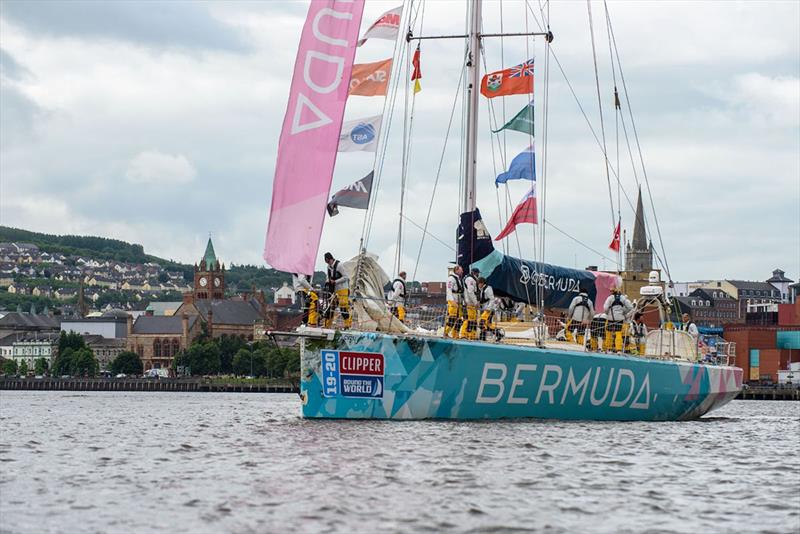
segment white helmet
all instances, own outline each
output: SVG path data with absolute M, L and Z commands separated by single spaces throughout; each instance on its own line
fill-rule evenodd
M 650 284 L 655 284 L 653 285 L 660 283 L 660 277 L 658 271 L 653 270 L 649 273 L 649 277 L 648 279 Z

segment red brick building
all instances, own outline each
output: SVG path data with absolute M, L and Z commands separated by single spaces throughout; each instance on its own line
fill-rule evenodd
M 800 337 L 800 300 L 792 304 L 779 304 L 779 311 L 775 315 L 774 324 L 725 325 L 723 337 L 727 341 L 736 343 L 736 365 L 744 370 L 744 381 L 765 381 L 776 382 L 778 370 L 787 369 L 790 361 L 800 361 L 800 345 L 797 341 Z

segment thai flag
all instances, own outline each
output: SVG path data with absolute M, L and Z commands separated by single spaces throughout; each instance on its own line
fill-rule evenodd
M 496 241 L 501 239 L 513 232 L 518 224 L 526 223 L 537 224 L 538 220 L 537 213 L 536 185 L 534 181 L 530 190 L 529 190 L 515 209 L 511 217 L 502 231 L 495 239 Z

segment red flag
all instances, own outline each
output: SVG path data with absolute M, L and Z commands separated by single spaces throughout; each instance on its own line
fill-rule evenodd
M 420 49 L 419 44 L 414 54 L 412 61 L 413 69 L 414 69 L 411 77 L 411 81 L 415 81 L 414 88 L 414 93 L 418 93 L 421 89 L 420 81 L 419 81 L 422 77 L 421 73 L 420 60 Z
M 619 221 L 614 231 L 613 237 L 611 242 L 609 245 L 609 249 L 619 253 L 620 247 L 620 224 Z
M 526 223 L 537 224 L 538 220 L 537 215 L 537 208 L 535 188 L 535 182 L 530 190 L 515 209 L 511 217 L 502 231 L 495 239 L 497 241 L 507 236 L 515 230 L 517 224 Z
M 517 94 L 525 94 L 533 92 L 534 69 L 534 60 L 532 59 L 514 67 L 486 74 L 482 77 L 480 92 L 487 98 Z

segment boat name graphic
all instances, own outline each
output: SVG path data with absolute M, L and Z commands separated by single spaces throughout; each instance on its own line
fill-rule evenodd
M 570 292 L 579 293 L 580 289 L 580 281 L 571 277 L 558 276 L 558 277 L 539 272 L 534 269 L 532 274 L 528 265 L 522 264 L 520 268 L 521 275 L 519 281 L 522 284 L 541 287 L 553 291 L 558 291 L 568 293 Z
M 502 401 L 507 404 L 535 404 L 546 403 L 550 405 L 576 404 L 583 407 L 585 401 L 596 407 L 639 409 L 644 410 L 650 408 L 650 372 L 638 375 L 628 368 L 590 367 L 587 371 L 574 372 L 572 367 L 567 368 L 566 373 L 560 365 L 546 364 L 540 367 L 535 364 L 516 364 L 511 375 L 507 364 L 488 362 L 484 364 L 481 380 L 475 400 L 476 404 L 494 404 Z M 532 391 L 530 385 L 537 382 L 539 387 Z M 542 375 L 538 377 L 534 376 L 538 371 Z

